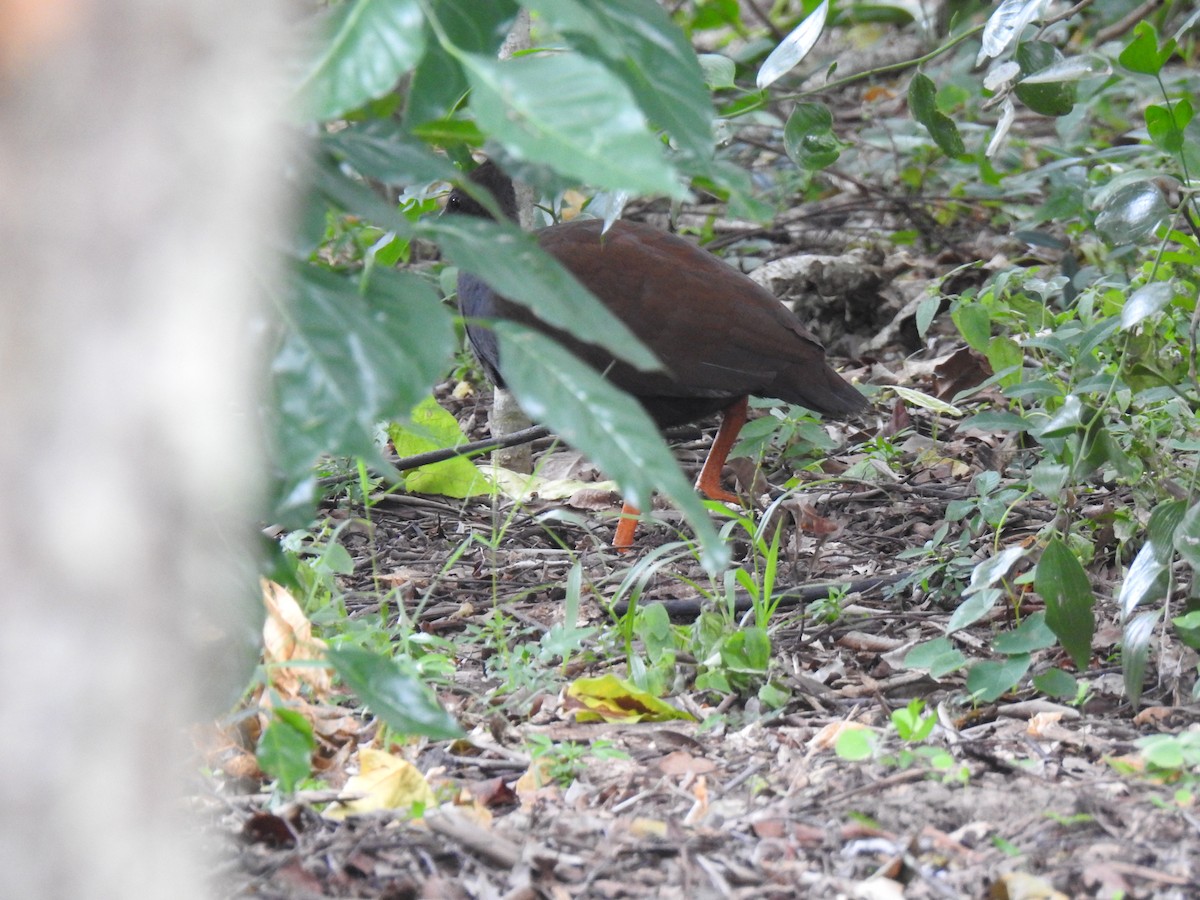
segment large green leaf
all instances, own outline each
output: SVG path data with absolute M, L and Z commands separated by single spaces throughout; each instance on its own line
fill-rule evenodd
M 618 482 L 627 500 L 644 510 L 649 509 L 652 492 L 659 489 L 680 508 L 702 545 L 704 565 L 715 572 L 728 563 L 729 551 L 718 538 L 704 506 L 658 434 L 658 429 L 641 406 L 551 339 L 531 330 L 503 322 L 495 324 L 507 383 L 531 418 L 550 427 L 569 443 L 589 455 L 597 465 Z
M 1058 638 L 1078 669 L 1085 670 L 1091 657 L 1091 644 L 1095 629 L 1095 621 L 1092 611 L 1095 602 L 1093 593 L 1085 572 L 1079 561 L 1060 538 L 1054 538 L 1048 544 L 1037 566 L 1035 577 L 1035 588 L 1047 603 L 1046 623 Z
M 298 89 L 303 113 L 320 120 L 336 118 L 391 90 L 403 74 L 417 64 L 426 43 L 419 0 L 353 0 L 331 10 L 325 22 L 325 38 L 319 42 L 318 51 Z
M 443 251 L 457 266 L 482 278 L 503 296 L 532 308 L 543 321 L 600 345 L 634 365 L 647 370 L 661 368 L 655 356 L 638 341 L 631 331 L 552 258 L 538 247 L 535 240 L 508 222 L 499 223 L 474 217 L 458 215 L 424 219 L 417 225 L 421 236 L 437 242 Z
M 1015 87 L 1016 96 L 1034 112 L 1047 116 L 1064 116 L 1074 108 L 1077 91 L 1074 82 L 1065 81 L 1027 83 L 1020 80 Z M 1017 47 L 1016 58 L 1023 75 L 1032 75 L 1045 71 L 1063 60 L 1063 54 L 1051 43 L 1040 41 L 1027 41 Z
M 599 60 L 626 85 L 649 120 L 669 133 L 678 147 L 698 157 L 711 156 L 713 147 L 713 111 L 702 68 L 688 40 L 655 0 L 607 0 L 603 4 L 578 0 L 524 0 L 524 5 L 535 11 L 581 52 Z
M 435 155 L 426 143 L 410 138 L 392 119 L 377 119 L 353 123 L 335 132 L 322 136 L 321 143 L 336 158 L 346 162 L 362 175 L 392 184 L 402 185 L 454 179 L 461 173 L 442 157 Z
M 654 136 L 627 87 L 598 62 L 575 55 L 527 57 L 500 62 L 477 54 L 462 54 L 461 58 L 472 89 L 470 107 L 481 127 L 518 159 L 547 164 L 560 172 L 603 188 L 683 197 L 684 191 L 664 158 L 662 144 Z
M 462 730 L 451 716 L 442 709 L 432 692 L 422 681 L 417 671 L 408 671 L 393 659 L 356 647 L 326 650 L 326 656 L 342 680 L 369 709 L 395 731 L 405 735 L 423 735 L 436 740 L 454 739 L 463 735 Z
M 429 390 L 443 370 L 454 346 L 452 323 L 431 287 L 415 276 L 376 270 L 361 293 L 357 283 L 316 266 L 302 266 L 294 273 L 292 302 L 283 310 L 284 336 L 271 366 L 279 420 L 277 454 L 287 478 L 300 478 L 319 455 L 373 455 L 373 427 L 379 419 L 405 417 Z

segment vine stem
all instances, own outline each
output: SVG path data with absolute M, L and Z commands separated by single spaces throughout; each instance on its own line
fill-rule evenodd
M 978 25 L 961 34 L 947 43 L 922 56 L 854 74 L 819 87 L 799 92 L 795 97 L 806 97 L 832 90 L 837 90 L 866 79 L 901 71 L 917 66 L 936 58 L 983 31 L 985 25 Z

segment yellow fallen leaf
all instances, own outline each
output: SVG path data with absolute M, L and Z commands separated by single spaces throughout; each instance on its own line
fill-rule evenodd
M 679 719 L 693 720 L 691 715 L 638 688 L 630 682 L 611 674 L 599 677 L 578 679 L 567 688 L 567 696 L 582 705 L 586 709 L 575 709 L 575 719 L 580 722 L 611 721 L 637 722 L 642 721 L 663 721 Z
M 347 794 L 362 794 L 361 798 L 337 806 L 331 805 L 325 812 L 325 817 L 339 820 L 351 815 L 389 809 L 431 808 L 436 802 L 433 791 L 422 773 L 408 761 L 377 749 L 361 748 L 358 753 L 360 772 L 349 779 L 343 790 Z

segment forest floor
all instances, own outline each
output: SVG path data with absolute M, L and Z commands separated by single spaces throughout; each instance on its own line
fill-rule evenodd
M 354 568 L 338 582 L 351 621 L 396 620 L 397 607 L 415 632 L 455 648 L 438 696 L 469 736 L 389 747 L 422 772 L 440 803 L 417 823 L 400 809 L 334 819 L 324 815 L 355 767 L 353 751 L 377 738 L 378 725 L 335 693 L 312 706 L 327 711 L 318 733 L 324 791 L 306 791 L 281 806 L 262 790 L 250 756 L 237 771 L 229 745 L 196 789 L 196 801 L 225 897 L 700 898 L 1200 897 L 1200 812 L 1178 788 L 1139 774 L 1138 737 L 1200 728 L 1200 710 L 1189 700 L 1197 663 L 1191 651 L 1159 647 L 1139 710 L 1126 702 L 1117 652 L 1120 631 L 1113 589 L 1126 560 L 1100 555 L 1089 564 L 1098 621 L 1085 691 L 1071 703 L 1052 701 L 1025 680 L 995 703 L 970 703 L 962 670 L 938 676 L 904 665 L 910 647 L 944 635 L 973 565 L 1007 547 L 1029 543 L 1061 510 L 1036 494 L 1010 505 L 999 532 L 974 513 L 980 474 L 994 472 L 993 493 L 1018 480 L 1031 457 L 1010 435 L 957 427 L 960 417 L 900 400 L 888 387 L 899 384 L 945 400 L 988 374 L 947 332 L 916 340 L 911 306 L 956 259 L 897 259 L 883 254 L 843 270 L 810 261 L 791 268 L 790 282 L 831 279 L 845 290 L 816 286 L 844 321 L 812 322 L 850 378 L 875 386 L 873 413 L 854 422 L 825 424 L 837 446 L 780 506 L 783 531 L 775 591 L 782 601 L 769 624 L 775 707 L 750 692 L 698 690 L 693 679 L 708 663 L 678 652 L 666 699 L 687 718 L 584 722 L 566 686 L 583 677 L 627 674 L 630 660 L 613 624 L 611 602 L 635 594 L 641 608 L 661 600 L 677 624 L 688 624 L 726 592 L 700 568 L 671 509 L 656 510 L 631 554 L 616 554 L 607 544 L 619 499 L 605 487 L 574 487 L 563 500 L 465 500 L 393 492 L 371 508 L 329 505 Z M 996 635 L 1042 607 L 1038 596 L 1018 590 L 986 616 L 952 635 L 957 648 L 974 659 L 987 658 Z M 797 470 L 777 448 L 765 454 L 765 468 L 734 463 L 732 484 L 763 507 Z M 533 447 L 540 473 L 553 484 L 598 477 L 579 457 L 544 440 Z M 483 388 L 465 396 L 446 383 L 438 396 L 473 438 L 487 435 L 489 396 Z M 939 723 L 926 738 L 903 740 L 891 720 L 916 699 Z M 1073 514 L 1100 517 L 1125 503 L 1119 487 L 1097 483 Z M 714 429 L 709 422 L 674 445 L 684 467 L 695 473 Z M 1029 675 L 1070 664 L 1058 645 L 1035 651 Z M 761 571 L 737 525 L 729 538 L 736 568 Z M 873 735 L 868 753 L 851 756 L 839 742 L 856 729 Z M 962 406 L 969 413 L 1000 402 L 985 390 Z M 581 586 L 577 609 L 566 601 L 575 565 Z M 986 259 L 998 249 L 973 247 L 963 258 Z M 796 255 L 777 245 L 777 262 Z

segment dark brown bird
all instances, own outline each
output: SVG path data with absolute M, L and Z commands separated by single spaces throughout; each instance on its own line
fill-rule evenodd
M 638 400 L 660 428 L 681 425 L 724 410 L 722 422 L 697 481 L 697 488 L 711 499 L 737 503 L 737 497 L 720 486 L 722 468 L 746 419 L 749 395 L 780 399 L 826 415 L 846 415 L 866 407 L 865 398 L 827 364 L 823 346 L 778 299 L 740 272 L 680 237 L 635 222 L 617 221 L 602 235 L 602 221 L 592 219 L 556 224 L 537 232 L 538 243 L 581 282 L 659 358 L 666 371 L 646 373 L 613 358 L 610 352 L 541 323 L 526 307 L 503 298 L 476 276 L 462 272 L 458 282 L 459 304 L 473 348 L 492 381 L 503 388 L 503 365 L 488 319 L 504 319 L 531 326 L 550 336 Z M 471 172 L 470 180 L 491 192 L 505 216 L 516 221 L 516 200 L 511 180 L 490 161 Z M 490 214 L 464 190 L 455 188 L 447 200 L 447 211 L 486 217 Z M 631 545 L 638 512 L 627 504 L 613 544 L 622 548 Z

